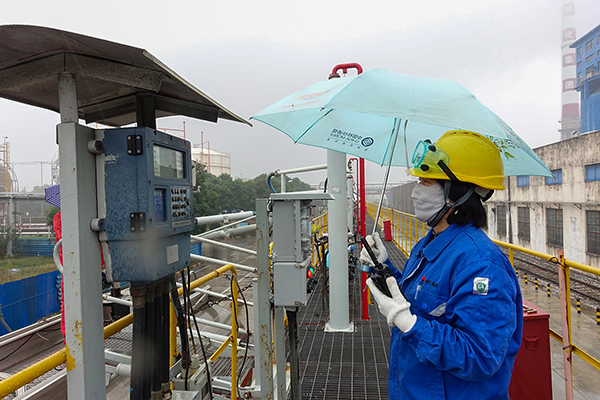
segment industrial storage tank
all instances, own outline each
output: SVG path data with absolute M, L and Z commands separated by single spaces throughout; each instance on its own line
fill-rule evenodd
M 223 174 L 227 174 L 231 175 L 231 154 L 216 151 L 209 148 L 197 147 L 192 149 L 192 159 L 195 161 L 206 165 L 206 171 L 216 176 Z

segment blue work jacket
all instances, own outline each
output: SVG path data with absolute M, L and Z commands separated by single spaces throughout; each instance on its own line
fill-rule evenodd
M 508 390 L 515 358 L 521 343 L 523 318 L 522 299 L 516 274 L 507 258 L 482 230 L 470 224 L 463 226 L 452 224 L 434 239 L 431 232 L 416 244 L 402 272 L 396 271 L 395 275 L 406 298 L 411 304 L 411 312 L 418 317 L 415 325 L 404 335 L 397 327 L 393 328 L 390 350 L 389 375 L 389 399 L 418 400 L 457 399 L 509 399 Z

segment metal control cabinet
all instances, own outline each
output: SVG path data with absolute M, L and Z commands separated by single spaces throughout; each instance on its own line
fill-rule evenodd
M 520 349 L 516 357 L 509 389 L 509 399 L 514 400 L 552 400 L 552 379 L 549 330 L 549 314 L 543 311 L 528 301 L 523 300 L 523 337 Z
M 307 268 L 311 261 L 311 227 L 312 219 L 317 216 L 311 214 L 313 203 L 318 200 L 334 200 L 330 194 L 316 191 L 306 192 L 278 193 L 271 195 L 273 215 L 273 247 L 272 254 L 274 289 L 274 306 L 296 306 L 305 305 L 308 299 L 307 288 Z
M 90 144 L 90 150 L 97 153 L 96 163 L 98 195 L 98 219 L 93 224 L 93 228 L 98 230 L 106 266 L 107 280 L 112 281 L 151 282 L 188 266 L 190 262 L 190 234 L 194 226 L 191 159 L 191 147 L 189 141 L 149 128 L 100 129 L 96 133 L 96 141 Z

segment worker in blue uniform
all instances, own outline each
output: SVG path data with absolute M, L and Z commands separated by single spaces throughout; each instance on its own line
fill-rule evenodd
M 368 238 L 379 261 L 389 264 L 394 275 L 385 280 L 393 297 L 384 295 L 370 279 L 367 283 L 389 325 L 393 326 L 389 363 L 389 399 L 502 399 L 509 400 L 508 391 L 514 362 L 522 339 L 522 300 L 517 277 L 508 259 L 480 228 L 486 227 L 487 217 L 482 202 L 488 199 L 495 190 L 504 190 L 504 173 L 500 150 L 491 141 L 479 134 L 467 131 L 449 131 L 434 143 L 422 140 L 414 151 L 410 173 L 420 179 L 412 194 L 417 219 L 428 223 L 432 230 L 414 246 L 402 271 L 397 270 L 390 262 L 378 234 Z M 371 259 L 363 248 L 361 262 L 372 265 Z

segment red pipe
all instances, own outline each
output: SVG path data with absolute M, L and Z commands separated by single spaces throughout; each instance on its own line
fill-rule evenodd
M 366 210 L 365 177 L 365 160 L 360 157 L 359 166 L 359 172 L 360 210 L 360 233 L 361 237 L 366 237 Z M 362 320 L 370 320 L 368 308 L 368 297 L 366 281 L 367 279 L 367 274 L 364 272 L 361 273 L 362 301 Z
M 343 74 L 346 74 L 348 69 L 353 68 L 357 69 L 357 74 L 361 74 L 363 71 L 362 67 L 357 63 L 346 63 L 342 64 L 339 64 L 334 67 L 331 74 L 330 73 L 329 79 L 334 78 L 339 78 L 340 76 L 338 73 L 339 70 L 342 70 Z
M 354 170 L 356 178 L 356 192 L 357 204 L 356 211 L 354 215 L 357 225 L 355 235 L 361 235 L 360 226 L 360 203 L 359 192 L 360 188 L 359 171 L 359 158 L 355 157 L 351 157 L 348 161 L 349 168 L 351 168 L 351 164 L 354 160 L 356 163 L 356 169 Z

